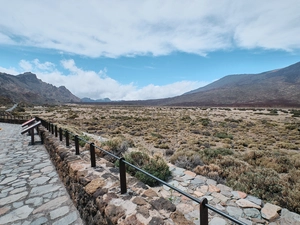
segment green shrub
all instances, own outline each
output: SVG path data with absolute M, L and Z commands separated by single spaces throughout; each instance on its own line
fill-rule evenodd
M 228 134 L 224 132 L 218 132 L 214 134 L 214 136 L 219 138 L 221 139 L 230 138 L 228 139 L 233 139 L 233 136 L 230 134 Z
M 210 160 L 216 158 L 220 155 L 224 156 L 228 155 L 232 155 L 233 153 L 233 151 L 229 149 L 217 148 L 219 149 L 205 149 L 203 152 L 206 159 Z
M 170 177 L 171 173 L 168 166 L 164 160 L 160 157 L 159 156 L 155 156 L 151 159 L 146 153 L 142 152 L 132 152 L 124 155 L 125 160 L 134 165 L 142 169 L 156 177 L 162 180 L 166 181 Z M 136 177 L 144 183 L 149 185 L 150 186 L 154 186 L 159 184 L 159 182 L 147 175 L 143 173 L 138 171 L 131 167 L 126 165 L 126 168 L 128 172 L 132 175 Z

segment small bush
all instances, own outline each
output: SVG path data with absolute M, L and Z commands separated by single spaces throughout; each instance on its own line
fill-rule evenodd
M 125 160 L 134 165 L 142 169 L 156 177 L 162 180 L 166 181 L 170 177 L 171 173 L 168 166 L 164 160 L 160 157 L 159 156 L 155 156 L 151 159 L 146 153 L 140 152 L 132 152 L 124 155 Z M 127 166 L 127 171 L 132 175 L 136 177 L 144 183 L 149 185 L 150 186 L 154 186 L 159 184 L 159 182 L 145 174 L 141 172 L 137 171 L 129 166 Z
M 230 138 L 228 139 L 233 139 L 233 136 L 224 132 L 218 132 L 214 134 L 214 136 L 219 138 L 221 139 Z

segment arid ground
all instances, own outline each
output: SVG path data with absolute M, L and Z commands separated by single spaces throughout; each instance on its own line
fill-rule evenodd
M 234 188 L 234 189 L 247 192 L 263 199 L 285 207 L 300 214 L 300 110 L 294 109 L 262 109 L 240 108 L 196 108 L 117 106 L 108 106 L 66 105 L 64 106 L 40 107 L 27 107 L 25 113 L 34 116 L 38 116 L 78 134 L 84 136 L 84 132 L 91 134 L 94 139 L 98 136 L 109 139 L 118 139 L 126 143 L 129 151 L 140 151 L 145 152 L 151 156 L 156 155 L 162 156 L 166 161 L 209 177 Z

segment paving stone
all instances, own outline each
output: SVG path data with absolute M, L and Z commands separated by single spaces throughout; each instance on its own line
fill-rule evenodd
M 64 196 L 60 197 L 59 197 L 48 202 L 42 205 L 33 211 L 33 214 L 35 214 L 43 211 L 47 209 L 48 210 L 53 209 L 58 207 L 62 204 L 68 200 L 68 197 Z
M 50 215 L 51 219 L 55 219 L 64 215 L 68 213 L 70 209 L 69 208 L 68 206 L 64 206 L 59 208 L 58 208 L 50 212 Z
M 288 210 L 284 208 L 284 209 L 281 210 L 281 217 L 285 219 L 287 220 L 285 221 L 287 221 L 292 224 L 292 223 L 297 224 L 297 223 L 300 224 L 300 215 L 295 213 L 291 212 Z
M 39 185 L 43 184 L 49 180 L 51 178 L 47 177 L 39 177 L 35 179 L 30 182 L 31 185 Z
M 14 176 L 15 177 L 9 177 L 4 179 L 0 184 L 1 185 L 9 183 L 12 181 L 16 180 L 18 178 Z
M 232 191 L 231 193 L 233 194 L 234 198 L 239 199 L 243 199 L 247 197 L 247 194 L 243 192 L 239 191 Z M 260 203 L 259 205 L 261 205 Z
M 5 205 L 19 200 L 23 198 L 28 195 L 28 192 L 26 191 L 24 192 L 12 195 L 9 195 L 8 197 L 1 199 L 0 204 L 1 205 Z
M 33 208 L 28 207 L 30 206 L 25 205 L 25 206 L 19 208 L 1 217 L 0 218 L 0 224 L 10 223 L 15 221 L 20 220 L 27 218 L 29 214 L 33 211 Z
M 37 219 L 32 222 L 31 221 L 31 225 L 39 225 L 44 224 L 49 220 L 45 217 L 41 217 Z
M 57 221 L 52 224 L 55 225 L 67 225 L 72 223 L 76 221 L 78 217 L 76 213 L 77 212 L 73 212 L 71 213 Z
M 32 188 L 31 192 L 30 193 L 31 198 L 33 196 L 43 195 L 44 194 L 58 190 L 60 187 L 60 186 L 52 184 L 49 184 L 45 185 Z

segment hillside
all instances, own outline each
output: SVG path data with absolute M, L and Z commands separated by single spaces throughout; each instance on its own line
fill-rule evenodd
M 58 87 L 58 88 L 50 84 L 46 83 L 41 80 L 37 78 L 35 74 L 29 72 L 15 76 L 4 73 L 0 73 L 0 99 L 6 99 L 11 102 L 23 102 L 35 104 L 54 104 L 70 102 L 80 102 L 80 99 L 75 96 L 67 89 L 63 86 Z
M 180 96 L 159 101 L 159 104 L 166 105 L 178 105 L 211 106 L 296 106 L 300 106 L 300 62 L 297 63 L 285 68 L 266 72 L 258 74 L 254 74 L 232 75 L 226 76 L 208 85 L 184 94 Z

